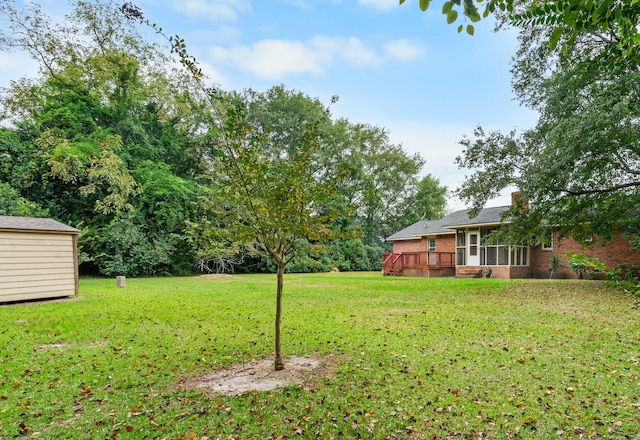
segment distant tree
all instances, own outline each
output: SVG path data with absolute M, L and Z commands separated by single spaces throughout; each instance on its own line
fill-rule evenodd
M 325 149 L 325 168 L 348 171 L 335 194 L 334 203 L 346 207 L 349 218 L 340 219 L 340 223 L 335 226 L 351 232 L 354 225 L 361 231 L 363 244 L 371 246 L 379 245 L 382 238 L 390 234 L 397 225 L 397 219 L 402 216 L 406 207 L 414 196 L 419 174 L 425 162 L 419 154 L 410 155 L 399 145 L 391 143 L 388 132 L 382 128 L 365 124 L 354 124 L 344 119 L 335 122 L 329 130 L 328 144 Z
M 429 220 L 442 218 L 446 213 L 446 203 L 447 187 L 441 185 L 439 179 L 428 173 L 419 181 L 414 190 L 414 194 L 408 199 L 402 215 L 397 219 L 397 227 L 405 227 L 420 220 Z
M 0 182 L 0 215 L 11 216 L 34 217 L 43 217 L 48 216 L 48 212 L 44 209 L 40 208 L 34 203 L 20 196 L 18 192 L 6 183 Z

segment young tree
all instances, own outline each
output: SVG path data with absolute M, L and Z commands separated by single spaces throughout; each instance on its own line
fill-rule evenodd
M 322 241 L 328 237 L 329 230 L 324 226 L 329 213 L 324 210 L 340 176 L 328 175 L 320 166 L 321 127 L 328 121 L 329 113 L 317 100 L 300 99 L 300 94 L 287 92 L 278 87 L 262 94 L 247 90 L 244 94 L 224 93 L 215 88 L 205 86 L 203 76 L 194 58 L 188 55 L 183 39 L 168 37 L 173 49 L 205 95 L 209 103 L 213 144 L 208 158 L 211 172 L 223 175 L 226 194 L 237 214 L 237 220 L 227 225 L 236 241 L 254 243 L 256 250 L 272 258 L 277 268 L 275 331 L 275 353 L 274 368 L 281 371 L 284 367 L 281 342 L 282 299 L 285 268 L 295 255 L 299 240 Z M 147 21 L 138 7 L 126 2 L 121 9 L 126 16 L 151 26 L 163 35 L 162 30 Z M 316 108 L 315 115 L 300 111 L 299 104 L 310 105 Z

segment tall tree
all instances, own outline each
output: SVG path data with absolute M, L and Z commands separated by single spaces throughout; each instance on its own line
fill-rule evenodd
M 206 140 L 202 134 L 203 113 L 198 110 L 200 97 L 189 89 L 186 73 L 172 70 L 165 52 L 145 39 L 129 21 L 124 19 L 114 1 L 75 1 L 72 9 L 60 23 L 49 17 L 34 2 L 18 9 L 11 0 L 0 0 L 0 15 L 7 25 L 0 30 L 0 45 L 5 49 L 26 51 L 41 64 L 38 77 L 18 80 L 2 90 L 0 102 L 12 128 L 4 131 L 0 145 L 0 182 L 6 182 L 23 198 L 48 210 L 50 216 L 83 229 L 79 242 L 84 269 L 110 274 L 126 272 L 130 274 L 183 273 L 190 271 L 195 254 L 192 246 L 184 236 L 187 223 L 195 218 L 201 187 L 198 182 Z
M 426 174 L 417 184 L 413 194 L 408 200 L 401 215 L 397 221 L 397 230 L 420 220 L 428 220 L 443 218 L 446 213 L 446 201 L 447 187 L 440 184 L 439 179 L 430 174 Z
M 462 141 L 466 149 L 458 160 L 459 166 L 476 169 L 460 190 L 461 198 L 471 200 L 477 209 L 503 188 L 516 185 L 530 203 L 529 211 L 515 210 L 510 214 L 516 219 L 509 233 L 515 239 L 543 240 L 549 225 L 557 225 L 563 233 L 588 241 L 595 235 L 605 240 L 621 229 L 635 238 L 638 245 L 638 224 L 637 207 L 640 202 L 640 92 L 638 66 L 626 62 L 611 70 L 610 65 L 615 63 L 619 43 L 617 38 L 609 38 L 616 28 L 605 35 L 589 33 L 580 34 L 570 48 L 549 53 L 549 45 L 555 31 L 552 26 L 541 25 L 534 28 L 523 28 L 520 35 L 521 46 L 514 63 L 514 87 L 521 101 L 541 113 L 536 127 L 521 134 L 496 132 L 486 133 L 480 128 L 476 131 L 476 139 Z
M 354 223 L 362 230 L 364 245 L 379 245 L 382 237 L 390 235 L 397 226 L 397 219 L 401 217 L 415 194 L 419 174 L 426 161 L 418 154 L 409 155 L 400 145 L 391 143 L 388 132 L 382 128 L 365 124 L 355 124 L 343 119 L 337 121 L 330 129 L 330 138 L 326 150 L 324 168 L 349 171 L 340 184 L 336 202 L 351 208 Z

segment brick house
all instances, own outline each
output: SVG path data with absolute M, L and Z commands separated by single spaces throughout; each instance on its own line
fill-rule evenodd
M 557 255 L 560 259 L 560 267 L 554 274 L 554 278 L 577 278 L 576 274 L 567 267 L 566 252 L 574 252 L 598 258 L 612 268 L 622 264 L 633 265 L 640 265 L 640 250 L 632 250 L 629 241 L 619 235 L 604 245 L 595 242 L 587 249 L 569 237 L 559 240 L 555 232 L 549 245 L 509 245 L 498 243 L 491 244 L 486 242 L 486 238 L 490 233 L 508 222 L 501 217 L 511 206 L 483 208 L 476 217 L 471 218 L 468 210 L 456 211 L 441 219 L 430 221 L 420 221 L 390 236 L 387 240 L 393 242 L 393 252 L 384 255 L 383 274 L 388 275 L 421 276 L 430 277 L 446 276 L 469 277 L 480 277 L 490 268 L 492 277 L 501 278 L 549 278 L 552 258 Z

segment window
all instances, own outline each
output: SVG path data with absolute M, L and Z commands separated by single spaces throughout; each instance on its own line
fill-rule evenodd
M 435 252 L 436 250 L 436 239 L 434 238 L 430 239 L 428 239 L 428 249 L 426 249 L 430 252 Z
M 493 266 L 497 265 L 504 266 L 529 266 L 529 247 L 525 245 L 508 245 L 502 242 L 489 238 L 490 233 L 496 230 L 494 228 L 481 228 L 480 256 L 480 265 L 487 266 Z
M 458 230 L 456 234 L 456 265 L 466 265 L 466 236 L 464 230 Z
M 552 250 L 553 248 L 554 241 L 553 237 L 553 233 L 550 231 L 546 234 L 545 235 L 544 240 L 541 246 L 542 250 Z
M 476 233 L 470 233 L 469 237 L 470 239 L 469 255 L 472 256 L 477 256 L 478 254 L 478 234 Z

